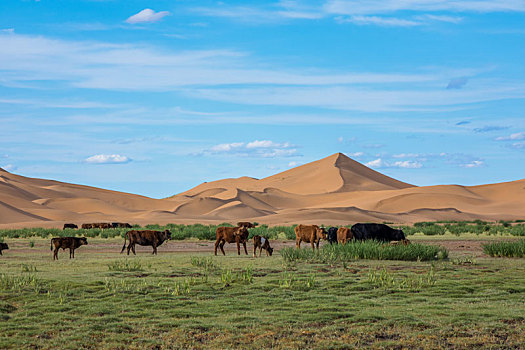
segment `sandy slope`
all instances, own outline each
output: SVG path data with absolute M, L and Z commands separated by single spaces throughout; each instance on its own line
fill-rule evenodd
M 202 184 L 181 194 L 161 200 L 130 194 L 48 180 L 34 179 L 15 175 L 0 169 L 0 227 L 12 227 L 35 226 L 58 227 L 65 222 L 124 221 L 143 224 L 176 222 L 181 223 L 218 223 L 226 221 L 251 220 L 271 224 L 313 223 L 344 224 L 360 221 L 381 222 L 385 221 L 397 223 L 447 219 L 460 220 L 484 219 L 491 220 L 525 218 L 525 180 L 472 187 L 453 185 L 418 187 L 387 177 L 341 154 L 337 153 L 328 157 L 260 180 L 247 177 L 221 180 Z

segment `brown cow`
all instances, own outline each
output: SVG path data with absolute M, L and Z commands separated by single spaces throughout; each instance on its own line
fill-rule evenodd
M 91 225 L 93 225 L 93 228 L 106 229 L 114 228 L 113 227 L 111 223 L 95 223 Z
M 111 223 L 112 228 L 132 228 L 132 227 L 129 223 L 125 223 L 115 222 L 113 223 Z
M 70 259 L 74 257 L 74 253 L 75 249 L 83 245 L 87 245 L 88 243 L 86 237 L 59 237 L 51 239 L 51 245 L 50 249 L 52 252 L 54 247 L 53 260 L 58 260 L 58 252 L 61 247 L 64 250 L 69 247 L 70 255 Z
M 94 224 L 88 223 L 84 223 L 86 224 L 82 224 L 81 227 L 83 229 L 90 229 L 94 228 L 93 225 Z
M 0 242 L 0 255 L 2 255 L 2 250 L 8 250 L 9 248 L 7 244 L 7 243 Z
M 262 250 L 263 249 L 265 249 L 267 257 L 268 256 L 272 256 L 273 250 L 270 246 L 269 240 L 261 236 L 257 235 L 256 234 L 253 238 L 254 247 L 253 256 L 256 257 L 256 249 L 259 248 L 259 257 L 261 256 Z
M 129 255 L 131 249 L 136 256 L 135 247 L 135 243 L 144 246 L 153 246 L 153 254 L 157 255 L 157 247 L 161 245 L 165 241 L 171 239 L 171 232 L 168 230 L 163 231 L 145 230 L 133 230 L 126 232 L 124 244 L 121 253 L 126 249 L 126 239 L 130 241 L 127 247 L 127 255 Z
M 78 226 L 76 224 L 70 223 L 65 223 L 63 227 L 63 231 L 64 230 L 69 228 L 70 229 L 78 229 Z
M 344 227 L 340 227 L 337 231 L 337 242 L 339 243 L 346 244 L 347 241 L 352 240 L 353 236 L 353 235 L 350 228 Z
M 302 241 L 307 243 L 311 243 L 312 249 L 313 251 L 315 242 L 317 249 L 319 249 L 319 243 L 321 239 L 326 239 L 326 232 L 324 228 L 320 228 L 316 225 L 300 225 L 295 226 L 296 242 L 296 247 L 300 249 L 300 244 Z
M 257 225 L 255 223 L 247 222 L 238 222 L 237 225 L 239 227 L 243 226 L 249 229 L 250 228 L 255 228 Z
M 246 255 L 248 255 L 246 246 L 246 242 L 249 234 L 247 229 L 244 225 L 239 227 L 217 227 L 216 232 L 215 255 L 217 255 L 217 249 L 219 246 L 224 256 L 225 254 L 223 247 L 226 242 L 231 243 L 236 243 L 237 245 L 238 255 L 240 255 L 240 244 L 243 244 Z

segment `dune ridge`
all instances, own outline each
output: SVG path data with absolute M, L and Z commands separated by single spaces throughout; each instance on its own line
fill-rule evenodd
M 137 195 L 50 180 L 29 178 L 13 174 L 0 168 L 0 228 L 13 227 L 61 227 L 64 222 L 124 221 L 137 224 L 158 223 L 214 223 L 244 221 L 255 221 L 272 225 L 300 223 L 349 224 L 362 221 L 405 223 L 436 220 L 508 220 L 525 218 L 525 179 L 509 182 L 476 186 L 444 185 L 419 187 L 388 177 L 365 166 L 340 153 L 261 179 L 257 179 L 246 176 L 203 183 L 185 192 L 163 199 L 154 199 Z

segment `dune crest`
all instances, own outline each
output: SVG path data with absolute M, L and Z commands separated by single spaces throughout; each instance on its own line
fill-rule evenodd
M 256 221 L 272 225 L 301 223 L 348 224 L 360 221 L 405 223 L 435 220 L 504 220 L 525 218 L 525 179 L 511 182 L 474 186 L 444 185 L 419 187 L 388 177 L 361 164 L 339 152 L 328 157 L 261 179 L 257 179 L 246 176 L 203 183 L 192 189 L 165 199 L 153 199 L 138 195 L 49 180 L 29 178 L 10 173 L 0 168 L 0 227 L 61 227 L 64 222 L 122 221 L 141 224 L 154 223 L 214 223 L 244 221 Z

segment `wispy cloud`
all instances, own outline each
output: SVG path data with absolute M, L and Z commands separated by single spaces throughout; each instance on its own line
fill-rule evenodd
M 454 125 L 459 126 L 466 125 L 472 123 L 469 121 L 461 121 L 459 122 L 458 122 Z
M 17 170 L 17 166 L 16 166 L 12 164 L 5 164 L 7 165 L 0 166 L 0 168 L 1 168 L 7 171 L 13 171 Z
M 408 27 L 419 26 L 424 24 L 424 22 L 407 19 L 391 17 L 367 16 L 360 16 L 342 17 L 335 18 L 338 23 L 351 23 L 359 25 L 375 25 L 391 27 Z
M 298 154 L 296 147 L 287 142 L 283 143 L 278 143 L 268 140 L 257 140 L 249 142 L 235 142 L 215 145 L 199 153 L 202 155 L 211 154 L 219 154 L 254 157 L 272 158 L 297 156 Z
M 87 163 L 94 164 L 119 164 L 128 163 L 132 160 L 126 156 L 124 156 L 116 154 L 97 154 L 99 155 L 94 155 L 85 159 L 86 164 Z
M 481 133 L 497 131 L 504 130 L 510 128 L 507 126 L 489 125 L 481 127 L 472 129 L 477 133 Z
M 171 13 L 168 11 L 162 11 L 156 12 L 151 9 L 147 8 L 143 10 L 134 15 L 130 16 L 126 21 L 126 22 L 131 24 L 142 23 L 147 23 L 156 22 L 169 15 Z
M 525 132 L 517 132 L 519 133 L 514 133 L 507 136 L 501 136 L 496 138 L 495 140 L 500 141 L 506 141 L 521 140 L 525 139 Z
M 460 78 L 455 78 L 450 80 L 446 88 L 447 89 L 460 89 L 464 87 L 467 83 L 469 78 L 463 77 Z
M 476 168 L 480 167 L 484 165 L 484 162 L 479 160 L 475 160 L 473 161 L 468 163 L 462 164 L 460 164 L 461 167 L 468 168 Z
M 385 160 L 381 158 L 378 158 L 374 160 L 366 163 L 365 165 L 369 167 L 376 168 L 396 168 L 415 169 L 422 168 L 423 166 L 422 162 L 408 160 L 391 162 Z

